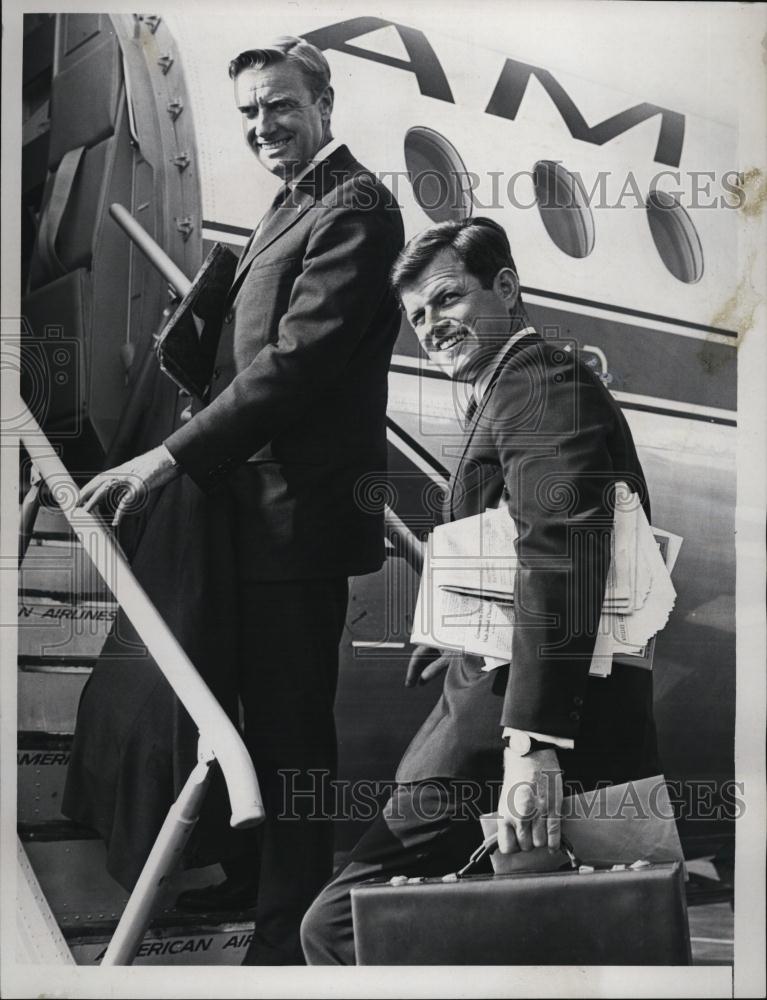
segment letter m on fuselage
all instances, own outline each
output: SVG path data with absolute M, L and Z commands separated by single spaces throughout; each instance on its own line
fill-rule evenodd
M 507 58 L 487 108 L 487 113 L 515 120 L 531 75 L 535 76 L 555 105 L 573 138 L 600 146 L 655 115 L 661 115 L 661 125 L 654 160 L 675 167 L 680 164 L 685 130 L 685 119 L 683 114 L 646 102 L 623 111 L 593 126 L 589 126 L 577 106 L 562 86 L 548 71 Z
M 685 128 L 685 118 L 683 114 L 646 102 L 623 111 L 593 126 L 589 126 L 577 106 L 559 82 L 546 70 L 507 58 L 485 113 L 515 120 L 531 76 L 535 76 L 553 102 L 573 138 L 601 146 L 649 118 L 660 115 L 661 124 L 654 160 L 677 168 L 681 159 Z M 412 73 L 423 95 L 454 104 L 452 92 L 437 55 L 423 32 L 380 17 L 359 16 L 305 33 L 304 37 L 321 49 L 332 49 Z M 400 59 L 348 44 L 350 40 L 386 27 L 395 28 L 408 54 L 408 59 Z

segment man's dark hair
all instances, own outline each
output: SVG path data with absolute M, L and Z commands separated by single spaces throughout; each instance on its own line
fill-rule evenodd
M 324 55 L 317 47 L 301 38 L 293 36 L 280 36 L 263 48 L 246 50 L 234 58 L 229 65 L 229 77 L 234 80 L 244 69 L 260 69 L 283 62 L 292 63 L 300 68 L 314 100 L 318 99 L 330 84 L 330 67 Z
M 508 267 L 517 272 L 505 230 L 497 223 L 485 217 L 477 217 L 458 221 L 449 221 L 436 224 L 413 237 L 401 251 L 392 269 L 391 282 L 394 289 L 398 294 L 405 286 L 411 285 L 440 251 L 448 250 L 455 254 L 469 273 L 478 278 L 484 288 L 491 288 L 495 277 L 500 270 Z

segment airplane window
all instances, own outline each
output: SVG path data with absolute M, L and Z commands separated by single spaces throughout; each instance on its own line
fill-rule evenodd
M 666 268 L 679 280 L 686 283 L 695 283 L 701 279 L 703 272 L 703 253 L 699 237 L 694 225 L 688 214 L 674 195 L 657 190 L 652 190 L 646 200 L 646 210 L 651 233 L 657 250 Z
M 549 236 L 559 249 L 572 257 L 583 258 L 593 251 L 595 240 L 595 229 L 593 217 L 582 182 L 578 176 L 569 172 L 561 163 L 554 161 L 538 161 L 533 169 L 533 180 L 540 215 Z
M 456 221 L 468 218 L 472 212 L 472 196 L 466 168 L 457 150 L 444 136 L 430 128 L 417 126 L 408 130 L 404 142 L 405 159 L 415 197 L 419 205 L 433 222 Z

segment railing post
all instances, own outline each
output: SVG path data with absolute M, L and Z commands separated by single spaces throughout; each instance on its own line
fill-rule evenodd
M 212 747 L 225 779 L 232 810 L 231 824 L 234 828 L 251 826 L 263 820 L 264 810 L 253 762 L 240 734 L 134 576 L 126 558 L 104 526 L 94 514 L 73 504 L 78 494 L 78 488 L 27 408 L 25 414 L 26 429 L 21 436 L 21 442 L 35 464 L 52 496 L 59 503 L 80 544 L 134 626 L 153 659 L 188 712 L 208 746 Z
M 404 557 L 414 571 L 420 574 L 423 564 L 423 545 L 417 537 L 390 507 L 385 506 L 384 510 L 385 524 L 387 531 L 397 539 L 400 544 Z
M 36 520 L 41 504 L 41 498 L 42 478 L 33 463 L 31 467 L 30 488 L 25 496 L 21 506 L 20 519 L 18 561 L 21 566 L 32 536 Z
M 197 821 L 210 778 L 210 768 L 215 758 L 212 752 L 199 749 L 198 762 L 186 782 L 179 796 L 170 809 L 123 913 L 114 934 L 101 962 L 102 966 L 131 965 L 148 925 L 164 880 L 175 870 L 182 852 Z

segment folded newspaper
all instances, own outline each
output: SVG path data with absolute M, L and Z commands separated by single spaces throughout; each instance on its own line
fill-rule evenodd
M 518 562 L 515 551 L 516 527 L 505 506 L 436 527 L 427 541 L 411 641 L 485 656 L 489 669 L 511 660 L 514 619 L 514 581 Z M 681 545 L 681 537 L 650 526 L 637 497 L 625 487 L 617 490 L 614 526 L 611 542 L 611 558 L 591 673 L 606 676 L 610 673 L 613 656 L 628 657 L 635 665 L 651 669 L 654 638 L 668 620 L 676 595 L 670 576 Z

